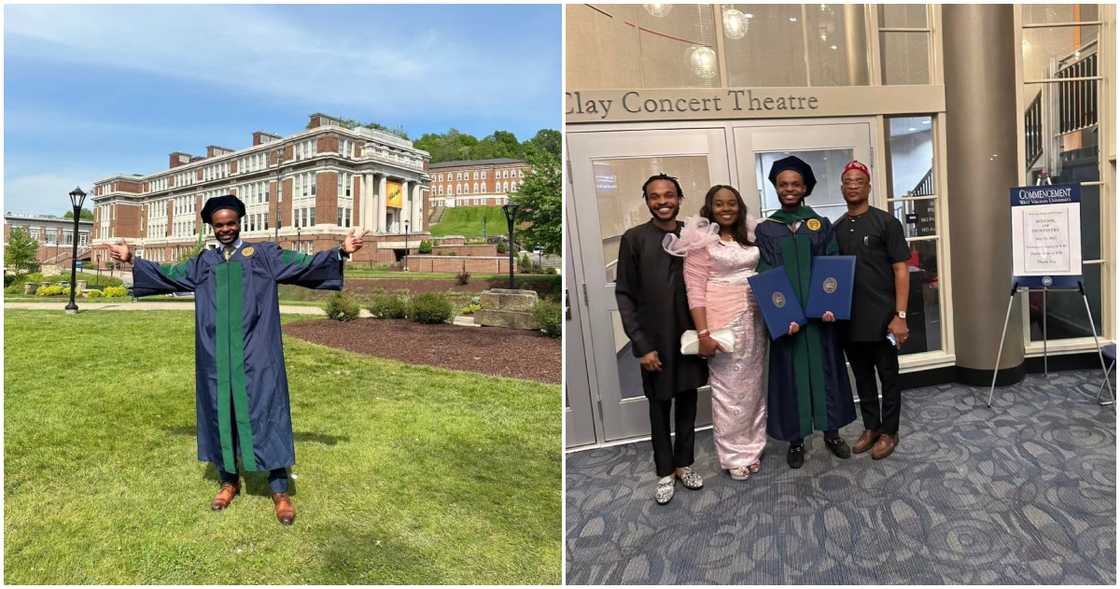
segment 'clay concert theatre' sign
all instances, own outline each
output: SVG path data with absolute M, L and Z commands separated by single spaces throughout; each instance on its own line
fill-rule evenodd
M 566 123 L 755 118 L 846 116 L 872 114 L 927 113 L 944 111 L 943 89 L 939 86 L 887 86 L 881 87 L 671 89 L 593 90 L 566 91 Z

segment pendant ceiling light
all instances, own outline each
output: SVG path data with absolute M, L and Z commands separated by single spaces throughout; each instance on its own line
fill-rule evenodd
M 730 8 L 723 11 L 723 27 L 725 36 L 730 39 L 741 39 L 748 33 L 751 15 L 734 8 Z

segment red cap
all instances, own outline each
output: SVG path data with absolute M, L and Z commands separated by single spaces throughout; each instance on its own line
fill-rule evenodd
M 870 172 L 867 166 L 856 160 L 852 160 L 844 166 L 842 171 L 842 175 L 850 170 L 857 170 L 861 172 L 870 180 Z

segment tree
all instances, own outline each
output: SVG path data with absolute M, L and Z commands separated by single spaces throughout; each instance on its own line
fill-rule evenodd
M 561 246 L 562 224 L 562 185 L 560 157 L 547 151 L 538 149 L 529 154 L 529 161 L 532 167 L 520 189 L 511 196 L 511 200 L 520 207 L 518 214 L 519 219 L 530 224 L 520 229 L 522 240 L 534 248 L 539 247 L 549 254 L 559 254 Z
M 551 129 L 540 129 L 535 136 L 526 142 L 526 149 L 529 150 L 533 149 L 540 150 L 550 153 L 560 158 L 561 150 L 562 137 L 559 131 Z
M 17 277 L 22 273 L 32 272 L 38 268 L 37 256 L 38 250 L 38 242 L 32 239 L 28 231 L 20 226 L 11 230 L 7 247 L 5 251 L 5 264 L 8 270 L 13 271 Z
M 205 235 L 206 227 L 204 224 L 198 233 L 195 246 L 193 247 L 182 255 L 181 255 L 178 261 L 180 262 L 184 262 L 200 254 L 203 250 L 205 246 Z
M 92 211 L 83 207 L 80 213 L 80 219 L 92 221 L 94 219 L 94 215 Z M 73 219 L 73 210 L 68 210 L 63 217 L 65 219 Z
M 409 139 L 407 132 L 402 128 L 390 128 L 376 122 L 371 122 L 363 123 L 354 119 L 339 119 L 341 125 L 347 128 L 352 129 L 356 127 L 366 127 L 392 134 L 407 140 Z

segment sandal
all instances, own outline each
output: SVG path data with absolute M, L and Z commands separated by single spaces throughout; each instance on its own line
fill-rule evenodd
M 733 468 L 728 471 L 731 479 L 736 480 L 746 480 L 750 477 L 751 471 L 748 466 L 742 466 Z
M 761 465 L 760 461 L 756 461 L 756 462 L 752 464 L 747 467 L 751 473 L 756 473 L 760 471 Z

